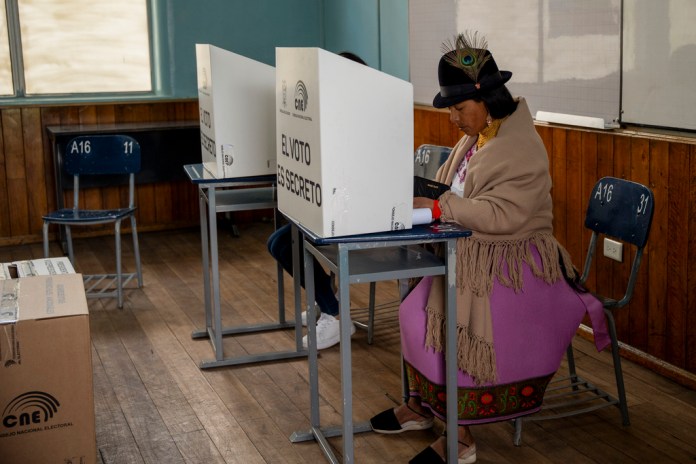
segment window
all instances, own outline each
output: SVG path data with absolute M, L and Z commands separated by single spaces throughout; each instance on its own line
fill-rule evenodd
M 0 77 L 3 81 L 0 90 L 3 94 L 22 96 L 129 92 L 144 92 L 152 90 L 147 9 L 147 0 L 121 0 L 117 2 L 106 0 L 5 0 L 5 6 L 8 12 L 9 32 L 1 43 L 0 58 L 4 66 L 0 70 Z M 13 73 L 4 67 L 9 62 L 10 46 L 21 51 L 21 59 L 12 59 L 12 65 L 15 69 L 15 83 L 7 92 L 5 76 Z M 20 26 L 14 31 L 11 24 L 15 19 Z M 3 27 L 7 25 L 3 14 Z
M 4 3 L 0 3 L 0 75 L 0 95 L 9 95 L 13 94 L 12 76 L 9 47 L 8 32 L 5 9 Z

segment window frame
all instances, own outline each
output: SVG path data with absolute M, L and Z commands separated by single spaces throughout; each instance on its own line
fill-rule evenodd
M 155 0 L 145 0 L 148 30 L 150 76 L 151 90 L 145 91 L 133 91 L 115 92 L 111 91 L 76 93 L 27 95 L 24 70 L 18 0 L 0 0 L 5 2 L 8 42 L 10 55 L 12 82 L 14 94 L 6 95 L 0 95 L 0 105 L 6 106 L 31 104 L 62 103 L 69 103 L 131 101 L 138 101 L 167 98 L 163 93 L 161 74 L 157 66 L 158 60 L 158 55 L 156 35 L 157 25 Z

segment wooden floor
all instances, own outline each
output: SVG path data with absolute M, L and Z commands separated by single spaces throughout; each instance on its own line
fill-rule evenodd
M 318 446 L 312 442 L 293 444 L 288 440 L 293 431 L 307 429 L 309 408 L 307 363 L 303 359 L 200 371 L 198 363 L 213 357 L 208 340 L 192 340 L 191 332 L 203 327 L 203 291 L 199 230 L 140 234 L 145 288 L 127 291 L 125 307 L 119 311 L 113 299 L 89 300 L 98 450 L 100 463 L 309 463 L 326 462 Z M 696 462 L 696 394 L 641 367 L 624 362 L 632 425 L 623 427 L 617 409 L 609 408 L 577 418 L 525 424 L 522 447 L 513 447 L 510 422 L 473 427 L 480 463 L 647 463 Z M 268 222 L 240 225 L 238 238 L 227 229 L 220 229 L 220 272 L 224 325 L 270 321 L 277 315 L 276 268 L 264 245 L 272 227 Z M 378 316 L 374 345 L 367 345 L 365 332 L 359 330 L 353 338 L 354 418 L 359 422 L 394 404 L 400 393 L 398 322 L 396 318 L 397 285 L 392 281 L 378 284 Z M 360 463 L 405 463 L 435 438 L 432 430 L 392 436 L 364 433 L 355 436 L 355 462 Z M 341 401 L 338 346 L 320 353 L 321 423 L 340 424 Z M 230 355 L 293 348 L 294 339 L 292 330 L 225 338 L 225 352 Z M 76 241 L 77 271 L 96 273 L 113 268 L 113 245 L 111 237 L 83 239 Z M 597 354 L 590 343 L 577 337 L 578 369 L 605 389 L 614 392 L 609 353 Z M 0 261 L 42 257 L 41 244 L 0 248 Z M 350 287 L 354 319 L 364 319 L 368 286 L 360 284 Z M 291 280 L 286 276 L 286 307 L 293 302 Z M 124 265 L 132 267 L 131 246 L 125 245 Z M 330 442 L 340 455 L 341 439 L 335 437 Z

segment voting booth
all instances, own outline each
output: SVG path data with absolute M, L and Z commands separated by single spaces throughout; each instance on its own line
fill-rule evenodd
M 412 228 L 413 206 L 413 89 L 410 83 L 319 48 L 276 48 L 276 127 L 278 210 L 320 237 L 341 236 Z
M 276 170 L 275 141 L 275 71 L 273 67 L 208 44 L 196 44 L 197 79 L 199 102 L 202 162 L 205 168 L 217 178 L 245 177 L 274 174 Z

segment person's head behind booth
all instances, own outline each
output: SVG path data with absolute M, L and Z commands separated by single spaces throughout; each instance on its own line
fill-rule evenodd
M 475 136 L 495 119 L 501 119 L 513 113 L 518 105 L 504 84 L 512 77 L 512 72 L 499 70 L 494 58 L 487 48 L 487 41 L 476 33 L 463 33 L 456 36 L 453 42 L 443 43 L 443 54 L 438 65 L 438 77 L 440 90 L 433 100 L 433 107 L 438 108 L 449 108 L 451 121 L 468 135 Z
M 337 53 L 341 56 L 355 62 L 359 63 L 363 65 L 367 65 L 367 63 L 361 58 L 357 55 L 351 52 L 347 51 L 343 51 L 339 53 Z

